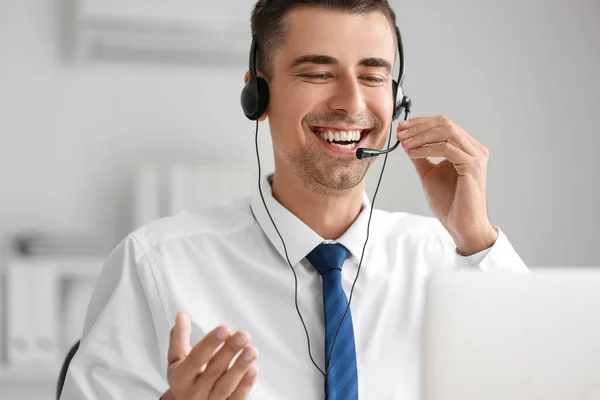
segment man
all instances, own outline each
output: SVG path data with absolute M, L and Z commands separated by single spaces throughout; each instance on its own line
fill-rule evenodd
M 392 72 L 397 46 L 394 33 L 395 17 L 386 0 L 259 0 L 252 14 L 252 30 L 259 44 L 258 73 L 269 83 L 270 103 L 261 120 L 269 119 L 275 158 L 275 172 L 261 179 L 265 205 L 259 196 L 230 205 L 159 220 L 130 234 L 109 257 L 90 303 L 80 348 L 72 362 L 62 399 L 213 399 L 419 399 L 419 338 L 425 278 L 443 268 L 527 271 L 502 232 L 490 223 L 486 207 L 486 183 L 487 149 L 446 117 L 420 117 L 399 124 L 396 135 L 416 168 L 435 218 L 374 210 L 370 224 L 370 236 L 363 254 L 371 208 L 364 192 L 364 175 L 373 159 L 358 160 L 354 153 L 357 147 L 383 148 L 392 119 Z M 320 256 L 333 249 L 340 254 L 338 266 L 318 267 Z M 361 270 L 346 317 L 342 317 L 362 257 Z M 433 165 L 426 157 L 445 157 L 443 162 Z

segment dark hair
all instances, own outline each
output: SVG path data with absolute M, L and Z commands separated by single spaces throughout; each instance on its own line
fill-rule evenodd
M 393 33 L 396 25 L 396 16 L 387 0 L 258 0 L 253 10 L 251 18 L 251 30 L 258 43 L 257 67 L 269 81 L 273 75 L 272 65 L 274 53 L 285 42 L 285 27 L 283 21 L 287 13 L 296 8 L 308 6 L 314 6 L 336 11 L 352 14 L 365 14 L 378 11 L 383 13 L 387 17 Z

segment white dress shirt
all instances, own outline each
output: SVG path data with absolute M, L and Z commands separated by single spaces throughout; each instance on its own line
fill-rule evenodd
M 294 304 L 294 280 L 279 238 L 258 195 L 231 204 L 157 220 L 133 232 L 115 249 L 106 262 L 89 305 L 80 347 L 71 363 L 62 395 L 63 400 L 130 399 L 143 400 L 158 399 L 168 388 L 166 376 L 169 333 L 178 312 L 187 311 L 192 321 L 192 346 L 218 325 L 225 324 L 233 331 L 248 331 L 259 354 L 256 363 L 260 372 L 249 399 L 324 400 L 324 379 L 309 359 L 306 336 Z M 360 399 L 387 399 L 418 400 L 420 380 L 419 344 L 425 281 L 432 272 L 452 268 L 478 268 L 485 270 L 527 271 L 526 267 L 500 229 L 495 228 L 499 235 L 493 247 L 470 257 L 459 256 L 453 240 L 437 219 L 400 212 L 392 213 L 375 209 L 372 217 L 369 240 L 351 304 L 356 349 Z M 266 176 L 261 182 L 265 201 L 286 244 L 290 261 L 298 275 L 298 304 L 310 335 L 313 357 L 322 370 L 324 363 L 324 323 L 321 276 L 304 257 L 324 240 L 273 198 Z M 352 226 L 337 241 L 351 251 L 342 268 L 343 285 L 347 295 L 355 278 L 366 235 L 370 204 L 364 194 L 364 208 Z

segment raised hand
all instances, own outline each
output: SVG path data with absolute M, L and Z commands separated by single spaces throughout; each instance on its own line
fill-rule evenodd
M 229 329 L 224 326 L 219 326 L 209 333 L 197 344 L 192 349 L 190 345 L 191 323 L 186 313 L 178 313 L 174 327 L 171 329 L 167 376 L 170 390 L 162 396 L 160 400 L 246 400 L 255 383 L 258 371 L 254 361 L 257 357 L 257 350 L 250 345 L 250 337 L 247 332 L 239 331 L 232 335 Z

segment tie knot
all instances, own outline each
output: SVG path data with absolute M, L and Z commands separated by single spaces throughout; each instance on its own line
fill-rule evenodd
M 306 257 L 321 275 L 326 272 L 332 269 L 336 269 L 341 270 L 343 264 L 349 252 L 344 246 L 338 243 L 329 244 L 321 243 L 306 256 Z

